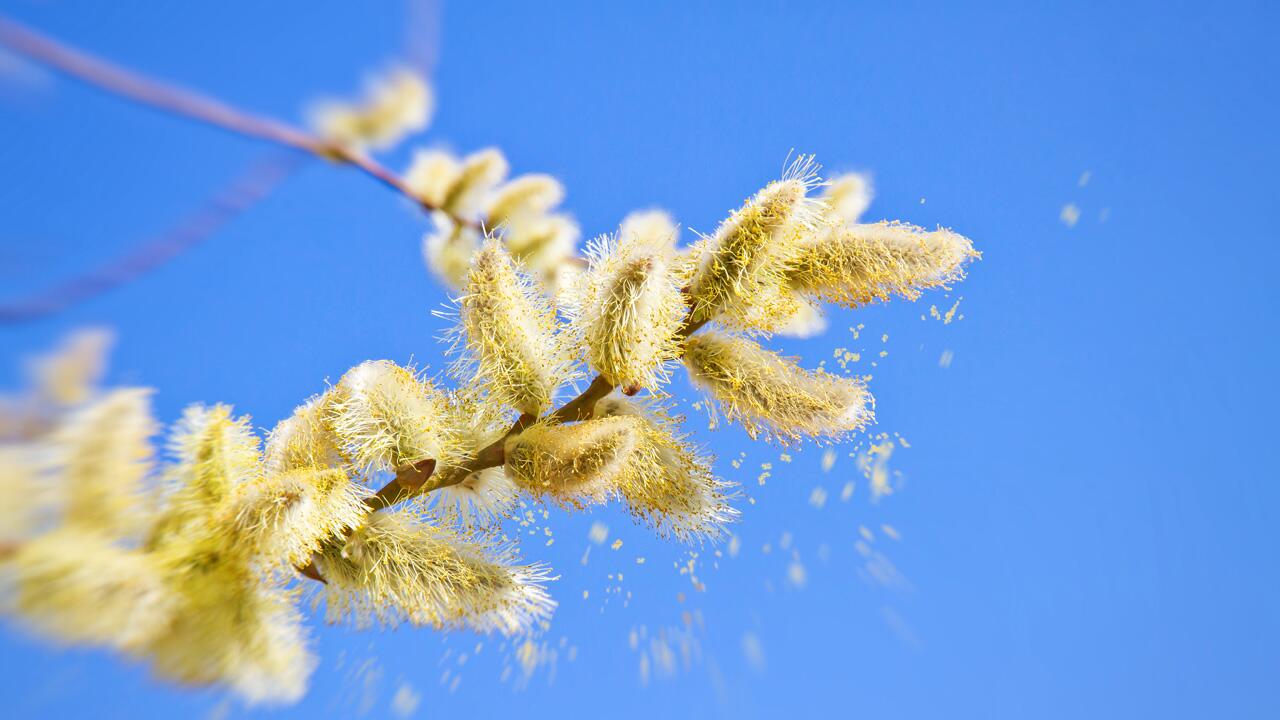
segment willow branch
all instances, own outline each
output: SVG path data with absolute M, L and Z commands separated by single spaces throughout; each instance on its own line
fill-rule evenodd
M 505 461 L 505 444 L 508 439 L 524 430 L 537 419 L 523 414 L 503 436 L 479 451 L 471 458 L 432 477 L 435 467 L 434 460 L 424 474 L 416 469 L 403 470 L 370 500 L 369 505 L 375 511 L 439 489 L 460 483 L 472 474 L 484 469 L 501 466 Z M 596 403 L 611 393 L 617 386 L 598 374 L 581 393 L 543 418 L 547 422 L 555 424 L 585 420 L 591 417 Z M 691 312 L 678 332 L 678 337 L 682 340 L 690 336 L 706 324 L 707 320 L 693 321 Z
M 267 197 L 300 166 L 305 157 L 292 152 L 272 155 L 259 159 L 197 211 L 169 230 L 123 256 L 29 297 L 0 305 L 0 325 L 32 321 L 63 311 L 74 305 L 112 290 L 153 270 L 205 240 L 237 216 Z
M 92 87 L 165 112 L 201 122 L 234 133 L 309 153 L 322 158 L 348 164 L 387 187 L 406 197 L 425 210 L 445 212 L 457 224 L 483 231 L 485 223 L 451 213 L 415 195 L 398 175 L 368 156 L 272 118 L 252 114 L 218 100 L 175 85 L 160 82 L 66 45 L 0 15 L 0 45 Z

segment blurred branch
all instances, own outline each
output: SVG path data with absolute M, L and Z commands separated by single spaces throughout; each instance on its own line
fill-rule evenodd
M 361 152 L 339 145 L 277 120 L 251 114 L 217 100 L 177 86 L 154 80 L 58 42 L 0 15 L 0 45 L 97 89 L 173 114 L 202 122 L 235 133 L 307 152 L 322 158 L 351 165 L 375 180 L 408 198 L 427 211 L 444 211 L 416 196 L 397 174 Z M 456 224 L 482 230 L 483 222 L 447 213 Z
M 0 324 L 12 324 L 32 321 L 55 314 L 138 278 L 205 240 L 231 220 L 264 199 L 302 165 L 306 157 L 290 152 L 272 154 L 256 161 L 196 212 L 168 231 L 119 258 L 32 296 L 0 305 Z
M 125 98 L 175 114 L 202 121 L 237 133 L 312 152 L 318 151 L 317 141 L 303 132 L 269 119 L 258 117 L 231 107 L 213 99 L 147 78 L 53 40 L 6 18 L 0 17 L 0 43 L 14 51 L 89 85 Z

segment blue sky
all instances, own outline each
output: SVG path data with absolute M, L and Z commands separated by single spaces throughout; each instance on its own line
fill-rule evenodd
M 421 696 L 418 716 L 679 716 L 1040 717 L 1275 717 L 1280 711 L 1275 439 L 1277 204 L 1277 6 L 1267 3 L 903 3 L 696 3 L 447 4 L 439 18 L 438 117 L 422 140 L 464 151 L 499 145 L 516 171 L 557 174 L 587 235 L 608 231 L 630 210 L 659 205 L 702 232 L 778 172 L 791 149 L 815 153 L 829 170 L 870 169 L 880 190 L 869 215 L 951 227 L 975 239 L 985 257 L 955 291 L 834 316 L 827 336 L 775 344 L 814 365 L 842 347 L 862 352 L 882 431 L 908 439 L 890 458 L 903 486 L 875 504 L 845 447 L 829 474 L 820 469 L 821 449 L 805 448 L 789 464 L 733 427 L 700 434 L 756 502 L 743 506 L 740 555 L 710 568 L 712 547 L 700 548 L 702 594 L 673 567 L 689 550 L 657 541 L 615 509 L 551 518 L 557 543 L 526 542 L 525 554 L 556 566 L 559 609 L 546 642 L 559 652 L 554 674 L 540 670 L 522 691 L 500 677 L 507 654 L 498 640 L 420 631 L 369 633 L 317 627 L 321 666 L 305 701 L 267 716 L 386 715 L 401 685 Z M 120 336 L 111 380 L 155 386 L 164 419 L 191 401 L 228 401 L 266 427 L 356 362 L 379 357 L 443 367 L 436 309 L 445 297 L 418 260 L 423 220 L 397 198 L 347 170 L 312 164 L 266 202 L 163 270 L 50 321 L 0 329 L 0 379 L 15 384 L 19 358 L 80 325 L 111 324 Z M 179 219 L 265 149 L 255 143 L 150 112 L 51 77 L 24 74 L 0 88 L 0 289 L 12 298 L 109 257 Z M 348 91 L 403 49 L 405 9 L 398 3 L 109 3 L 16 1 L 5 12 L 96 53 L 277 117 L 299 119 L 309 98 Z M 174 717 L 220 708 L 221 694 L 177 691 L 100 652 L 56 650 L 8 625 L 0 634 L 0 685 L 18 717 Z M 684 611 L 701 618 L 690 666 L 643 683 L 629 633 L 682 627 Z M 876 583 L 855 547 L 861 525 L 874 532 L 873 549 L 900 574 L 897 583 Z M 605 522 L 623 548 L 596 547 L 581 565 L 591 522 Z M 808 573 L 803 590 L 787 582 L 794 550 Z M 930 305 L 948 310 L 962 296 L 956 323 L 928 319 Z M 1074 228 L 1058 220 L 1067 202 L 1082 211 Z M 833 495 L 820 511 L 807 502 L 815 486 Z M 858 481 L 850 502 L 837 500 L 846 481 Z M 767 485 L 756 484 L 763 462 L 774 464 Z

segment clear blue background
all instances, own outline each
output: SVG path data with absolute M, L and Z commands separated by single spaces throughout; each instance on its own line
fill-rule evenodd
M 1277 209 L 1277 6 L 1273 3 L 567 3 L 454 3 L 439 16 L 438 117 L 426 137 L 462 151 L 500 145 L 517 172 L 551 171 L 568 185 L 568 205 L 589 235 L 610 230 L 632 208 L 666 206 L 685 226 L 705 231 L 778 171 L 790 149 L 816 153 L 829 169 L 872 169 L 880 192 L 870 215 L 952 227 L 974 238 L 986 256 L 952 295 L 836 315 L 826 337 L 777 344 L 815 364 L 840 347 L 863 350 L 883 430 L 910 440 L 891 460 L 905 487 L 874 505 L 846 452 L 825 476 L 811 447 L 786 464 L 733 428 L 702 435 L 757 501 L 744 507 L 741 555 L 698 570 L 705 594 L 672 568 L 684 550 L 655 541 L 614 508 L 584 518 L 552 513 L 556 545 L 533 538 L 524 553 L 557 566 L 560 607 L 547 643 L 561 648 L 554 678 L 540 671 L 521 692 L 499 678 L 506 654 L 494 638 L 459 670 L 455 657 L 477 639 L 410 630 L 379 634 L 319 629 L 321 665 L 308 698 L 279 716 L 354 714 L 384 716 L 401 681 L 417 689 L 422 717 L 685 717 L 1280 717 L 1275 428 Z M 380 187 L 346 170 L 311 164 L 269 200 L 163 270 L 51 321 L 0 330 L 2 378 L 16 384 L 18 358 L 79 325 L 108 323 L 120 332 L 112 381 L 155 385 L 164 419 L 191 401 L 229 401 L 267 427 L 351 365 L 368 358 L 415 359 L 438 368 L 441 293 L 419 262 L 420 216 Z M 11 299 L 116 254 L 180 218 L 264 149 L 255 143 L 144 110 L 58 79 L 5 83 L 0 114 L 0 284 Z M 7 13 L 89 50 L 278 117 L 297 118 L 309 98 L 348 91 L 403 50 L 406 10 L 399 3 L 287 2 L 25 2 L 7 3 Z M 98 651 L 58 651 L 10 626 L 0 637 L 0 684 L 9 716 L 176 717 L 220 707 L 219 693 L 177 691 Z M 644 687 L 627 636 L 633 627 L 679 627 L 683 610 L 702 614 L 697 661 Z M 891 588 L 867 580 L 854 545 L 863 524 L 906 581 Z M 780 535 L 789 531 L 810 577 L 803 591 L 788 585 Z M 605 521 L 624 548 L 597 547 L 580 566 L 591 520 Z M 946 309 L 962 294 L 961 322 L 921 321 L 931 303 Z M 744 633 L 760 639 L 763 668 L 743 655 Z M 834 496 L 821 511 L 806 502 L 819 484 Z M 632 603 L 604 591 L 619 570 Z M 1068 201 L 1083 211 L 1072 229 L 1057 218 Z M 860 481 L 851 503 L 835 499 L 846 479 Z M 755 484 L 761 461 L 776 466 L 767 486 Z M 884 522 L 900 531 L 895 543 L 877 529 Z M 464 678 L 452 693 L 444 669 Z

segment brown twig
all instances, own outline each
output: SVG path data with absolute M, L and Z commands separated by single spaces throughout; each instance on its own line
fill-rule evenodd
M 440 473 L 435 473 L 437 462 L 429 459 L 402 469 L 367 502 L 371 512 L 376 512 L 421 495 L 460 483 L 475 472 L 503 465 L 505 461 L 505 446 L 508 439 L 518 434 L 538 420 L 535 416 L 525 414 L 520 416 L 502 436 L 479 451 L 471 458 Z M 616 385 L 598 374 L 582 392 L 543 418 L 546 422 L 557 423 L 581 421 L 591 418 L 596 403 L 615 389 Z M 676 334 L 680 340 L 686 339 L 707 324 L 708 319 L 694 320 L 692 302 L 685 321 Z M 313 562 L 297 570 L 303 576 L 325 582 Z
M 411 200 L 425 210 L 445 212 L 457 224 L 484 231 L 483 221 L 462 217 L 438 207 L 413 193 L 394 172 L 357 150 L 339 145 L 277 120 L 249 113 L 207 96 L 173 85 L 154 80 L 58 42 L 18 23 L 0 16 L 0 44 L 90 86 L 166 112 L 202 122 L 235 133 L 310 153 L 319 157 L 348 164 Z
M 252 163 L 243 173 L 196 212 L 168 231 L 123 256 L 36 294 L 10 303 L 0 304 L 0 324 L 11 324 L 36 320 L 56 313 L 136 279 L 202 242 L 237 216 L 264 199 L 301 166 L 305 156 L 289 152 L 271 154 Z
M 524 430 L 536 420 L 532 415 L 522 415 L 503 436 L 479 451 L 471 458 L 432 478 L 435 463 L 423 474 L 416 466 L 403 470 L 371 499 L 370 506 L 376 511 L 432 491 L 460 483 L 472 474 L 481 470 L 502 465 L 505 461 L 505 444 L 508 439 Z M 591 417 L 596 403 L 614 390 L 616 386 L 602 375 L 597 375 L 581 393 L 543 418 L 548 422 L 556 424 L 586 420 Z M 706 325 L 707 320 L 693 321 L 691 312 L 677 334 L 682 341 Z

